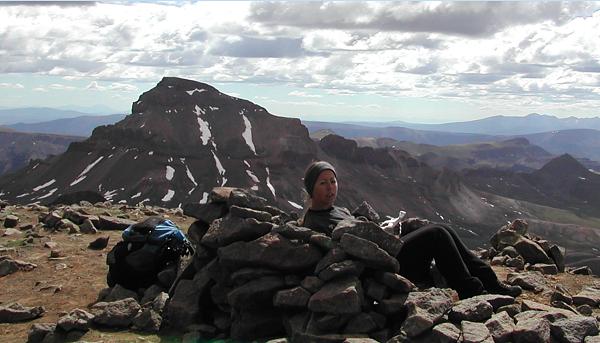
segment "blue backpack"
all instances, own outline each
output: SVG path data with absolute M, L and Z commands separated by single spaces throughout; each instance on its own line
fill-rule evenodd
M 107 283 L 111 287 L 117 284 L 129 289 L 135 290 L 148 287 L 156 282 L 158 273 L 168 268 L 172 268 L 177 272 L 181 257 L 193 253 L 193 249 L 189 241 L 184 234 L 172 221 L 157 217 L 150 217 L 145 220 L 130 226 L 122 232 L 123 240 L 115 245 L 106 258 L 109 266 L 109 272 L 107 276 Z M 171 285 L 162 285 L 167 288 Z

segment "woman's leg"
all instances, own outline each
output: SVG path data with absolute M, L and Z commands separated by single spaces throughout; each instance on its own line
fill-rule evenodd
M 472 275 L 461 254 L 462 247 L 458 247 L 449 231 L 445 228 L 439 225 L 432 224 L 421 228 L 402 237 L 404 243 L 397 257 L 400 263 L 400 274 L 414 281 L 420 281 L 428 278 L 431 261 L 435 260 L 438 268 L 451 287 L 458 291 L 461 298 L 464 298 L 483 293 L 484 288 L 480 280 Z

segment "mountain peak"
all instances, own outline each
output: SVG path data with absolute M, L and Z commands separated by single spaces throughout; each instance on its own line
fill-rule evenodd
M 543 166 L 541 169 L 536 172 L 537 173 L 559 177 L 572 176 L 582 176 L 586 175 L 590 173 L 584 166 L 573 157 L 568 154 L 564 154 L 553 159 Z

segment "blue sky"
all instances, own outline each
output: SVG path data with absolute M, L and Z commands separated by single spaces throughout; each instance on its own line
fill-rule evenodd
M 111 2 L 50 4 L 0 3 L 0 97 L 0 107 L 97 107 L 127 113 L 138 96 L 152 87 L 164 76 L 178 76 L 209 83 L 223 92 L 256 102 L 274 114 L 311 120 L 337 121 L 394 120 L 431 123 L 470 120 L 495 115 L 524 115 L 534 112 L 559 116 L 598 117 L 600 106 L 600 16 L 600 2 L 365 2 L 330 2 Z

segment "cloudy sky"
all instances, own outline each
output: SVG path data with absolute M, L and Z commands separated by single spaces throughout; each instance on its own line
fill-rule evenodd
M 495 115 L 524 115 L 534 112 L 560 116 L 600 116 L 600 3 L 593 2 L 284 2 L 128 2 L 0 3 L 0 108 L 33 106 L 93 108 L 129 113 L 131 104 L 143 92 L 153 87 L 164 76 L 179 76 L 211 84 L 226 93 L 251 100 L 265 107 L 273 114 L 312 120 L 343 121 L 353 120 L 402 121 L 430 123 L 468 120 Z

